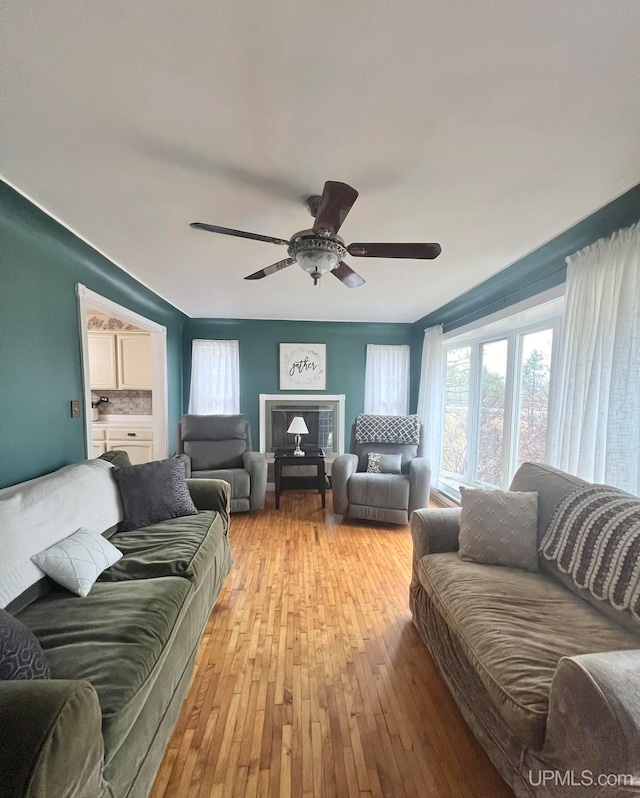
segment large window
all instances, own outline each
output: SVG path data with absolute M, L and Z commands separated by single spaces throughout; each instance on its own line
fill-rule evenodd
M 510 330 L 499 335 L 449 343 L 446 348 L 446 377 L 441 480 L 445 488 L 465 484 L 507 487 L 517 467 L 526 460 L 545 461 L 547 454 L 547 428 L 551 375 L 551 362 L 555 322 L 547 322 L 536 327 Z

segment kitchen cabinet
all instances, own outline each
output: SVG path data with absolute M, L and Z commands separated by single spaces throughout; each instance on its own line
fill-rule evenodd
M 95 458 L 101 457 L 99 456 L 106 452 L 106 446 L 105 442 L 93 440 L 92 447 L 92 457 Z
M 120 427 L 105 430 L 94 430 L 93 438 L 94 456 L 98 456 L 105 451 L 114 450 L 125 451 L 128 455 L 131 463 L 135 465 L 149 462 L 153 460 L 153 429 Z M 101 445 L 105 447 L 95 455 L 96 448 Z M 99 439 L 104 438 L 104 443 Z
M 117 389 L 116 342 L 116 337 L 113 333 L 89 332 L 88 337 L 90 378 L 90 385 L 92 390 Z
M 126 452 L 130 460 L 132 465 L 147 463 L 153 460 L 153 445 L 152 441 L 136 441 L 128 440 L 126 441 L 111 441 L 109 444 L 109 450 L 118 450 Z
M 88 336 L 88 347 L 91 390 L 152 390 L 152 365 L 151 336 L 147 333 L 118 333 L 89 331 Z
M 119 389 L 134 390 L 152 390 L 152 369 L 151 336 L 147 334 L 117 334 L 117 365 L 118 385 Z

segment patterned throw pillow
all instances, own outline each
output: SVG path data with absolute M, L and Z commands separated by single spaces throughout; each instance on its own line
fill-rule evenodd
M 141 528 L 173 518 L 197 514 L 198 511 L 193 502 L 186 483 L 184 462 L 173 458 L 125 467 L 114 471 L 113 475 L 120 491 L 124 514 L 124 518 L 119 527 L 119 531 L 128 531 Z
M 0 608 L 0 680 L 48 679 L 50 675 L 49 668 L 42 647 L 31 631 L 18 620 Z
M 538 492 L 485 491 L 461 487 L 461 506 L 459 544 L 459 555 L 461 559 L 480 563 L 515 567 L 538 572 L 537 536 Z
M 577 587 L 588 591 L 598 602 L 607 602 L 618 611 L 630 611 L 636 620 L 640 620 L 640 499 L 617 489 L 602 485 L 584 485 L 569 493 L 558 505 L 541 543 L 541 554 L 547 560 L 554 563 L 561 572 L 570 576 Z
M 383 454 L 370 452 L 368 455 L 367 473 L 376 473 L 397 474 L 401 474 L 402 454 Z
M 45 573 L 58 584 L 83 597 L 87 596 L 100 574 L 122 557 L 122 553 L 99 533 L 85 528 L 81 528 L 67 538 L 30 558 Z

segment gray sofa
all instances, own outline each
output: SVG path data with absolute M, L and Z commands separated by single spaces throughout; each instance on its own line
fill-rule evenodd
M 459 509 L 422 509 L 412 514 L 413 560 L 410 602 L 414 623 L 473 732 L 518 798 L 628 798 L 640 795 L 640 623 L 627 611 L 618 611 L 580 588 L 553 563 L 539 557 L 540 572 L 463 561 L 458 557 Z M 542 464 L 524 463 L 516 473 L 510 489 L 538 492 L 538 534 L 540 542 L 560 501 L 586 482 Z
M 203 479 L 220 479 L 229 483 L 231 488 L 231 512 L 240 512 L 263 509 L 266 495 L 267 475 L 267 464 L 263 454 L 252 451 L 250 425 L 243 415 L 186 415 L 181 418 L 178 434 L 178 453 L 186 456 L 187 477 Z
M 0 797 L 5 798 L 147 798 L 187 692 L 202 634 L 230 567 L 228 485 L 218 480 L 188 480 L 188 487 L 199 514 L 172 519 L 137 530 L 119 532 L 113 524 L 123 519 L 119 496 L 108 465 L 89 460 L 0 492 L 0 541 L 15 542 L 15 535 L 35 537 L 62 515 L 69 529 L 87 525 L 104 533 L 124 555 L 115 565 L 105 571 L 83 599 L 43 577 L 9 603 L 5 609 L 32 631 L 43 647 L 52 677 L 46 680 L 0 681 Z M 24 563 L 16 559 L 12 571 L 24 570 Z M 5 522 L 18 519 L 12 531 Z
M 424 426 L 420 426 L 419 445 L 374 442 L 356 443 L 356 424 L 351 429 L 350 453 L 338 456 L 332 464 L 331 476 L 333 509 L 336 514 L 368 520 L 399 524 L 408 524 L 411 511 L 427 506 L 429 501 L 431 468 L 428 461 L 424 456 Z M 402 454 L 402 474 L 367 474 L 368 453 Z

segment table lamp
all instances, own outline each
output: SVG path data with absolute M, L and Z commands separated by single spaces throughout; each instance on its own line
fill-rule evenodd
M 304 456 L 305 452 L 301 450 L 300 445 L 301 439 L 301 435 L 310 434 L 303 417 L 299 416 L 295 416 L 292 421 L 287 431 L 287 433 L 295 435 L 295 439 L 296 447 L 293 453 L 296 456 Z

